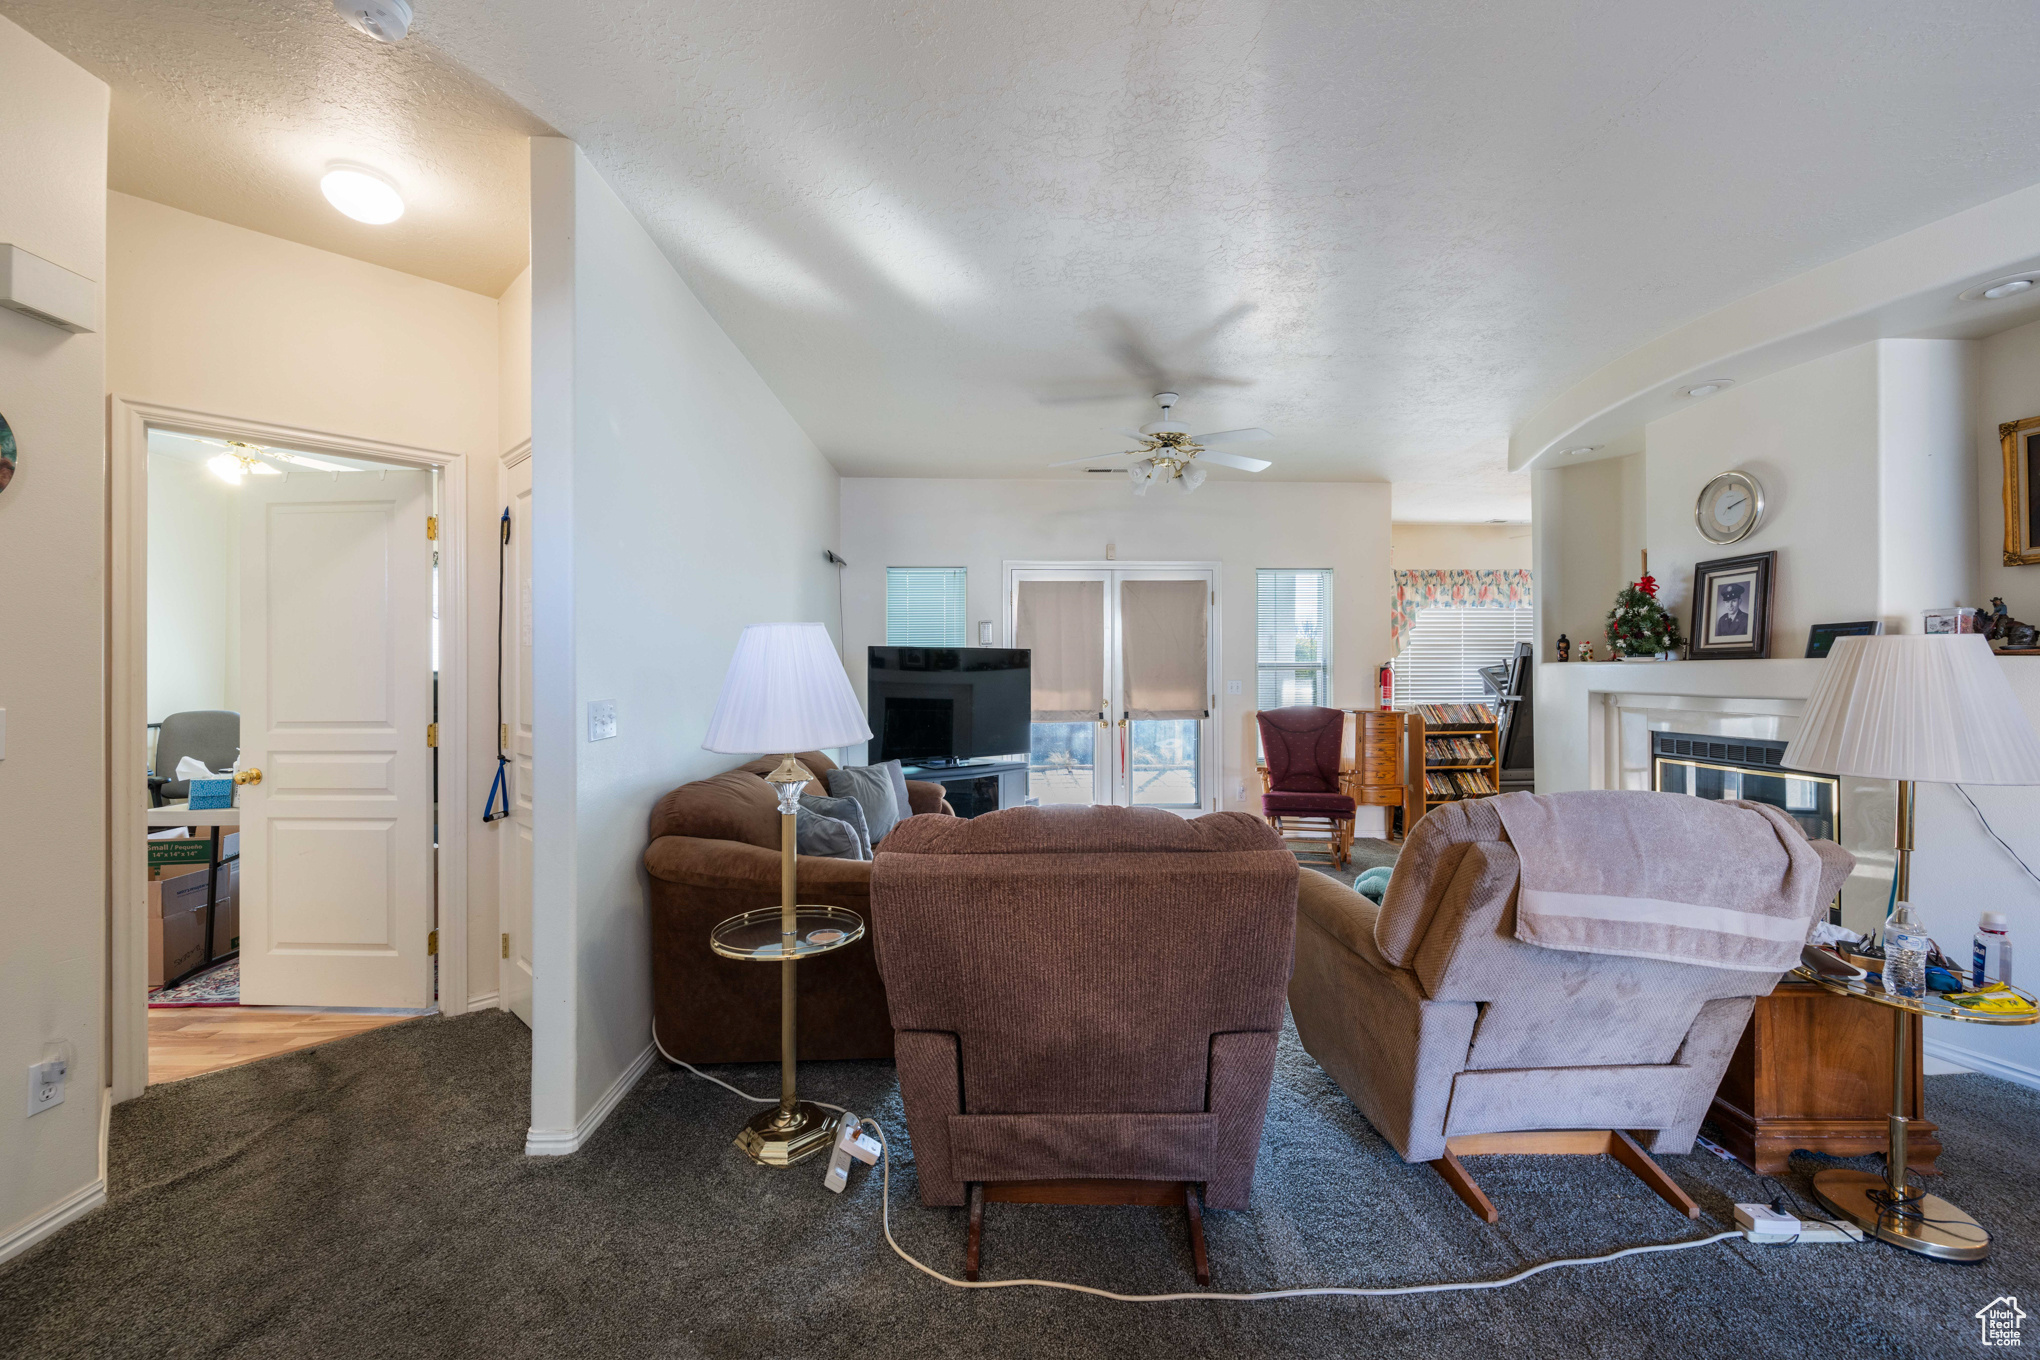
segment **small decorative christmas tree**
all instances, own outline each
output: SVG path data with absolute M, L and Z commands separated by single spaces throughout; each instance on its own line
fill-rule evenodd
M 1657 600 L 1657 583 L 1649 573 L 1646 554 L 1640 579 L 1623 588 L 1607 617 L 1607 637 L 1614 655 L 1651 656 L 1673 651 L 1683 645 L 1677 618 Z

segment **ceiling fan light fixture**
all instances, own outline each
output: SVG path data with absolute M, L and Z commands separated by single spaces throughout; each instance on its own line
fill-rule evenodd
M 206 465 L 209 471 L 227 483 L 238 486 L 241 482 L 246 472 L 242 460 L 230 453 L 220 453 L 207 461 Z
M 1178 474 L 1177 481 L 1180 487 L 1186 494 L 1197 490 L 1204 482 L 1207 474 L 1204 468 L 1192 463 L 1182 468 Z

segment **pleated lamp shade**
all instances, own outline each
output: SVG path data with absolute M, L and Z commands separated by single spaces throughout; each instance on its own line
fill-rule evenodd
M 1836 641 L 1806 708 L 1802 726 L 1783 756 L 1785 766 L 1808 771 L 1880 779 L 1996 785 L 2040 785 L 2040 742 L 1993 653 L 1979 634 L 1844 637 Z
M 741 635 L 704 742 L 704 750 L 735 754 L 787 754 L 866 742 L 873 735 L 825 627 L 819 623 L 776 623 L 749 626 Z

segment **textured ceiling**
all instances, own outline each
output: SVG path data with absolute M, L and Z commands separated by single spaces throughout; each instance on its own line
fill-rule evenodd
M 551 132 L 545 124 L 420 40 L 384 46 L 354 31 L 322 0 L 0 0 L 1 13 L 109 83 L 112 94 L 109 187 L 251 229 L 497 297 L 524 266 L 528 245 L 528 137 Z M 388 226 L 367 226 L 343 217 L 323 199 L 317 180 L 335 160 L 363 163 L 394 179 L 407 202 L 405 216 Z
M 1142 400 L 1045 406 L 1041 399 L 1148 382 L 1125 357 L 1138 344 L 1172 372 L 1193 430 L 1265 424 L 1273 478 L 1383 478 L 1442 492 L 1423 518 L 1495 518 L 1490 491 L 1455 517 L 1448 488 L 1463 473 L 1503 473 L 1502 439 L 1521 418 L 1612 357 L 1757 288 L 2040 178 L 2040 108 L 2030 74 L 2040 24 L 2030 0 L 1763 0 L 1749 3 L 1475 0 L 1435 5 L 1201 0 L 694 0 L 420 0 L 417 32 L 578 141 L 835 464 L 848 474 L 1001 476 L 1119 444 L 1111 431 L 1152 418 Z M 1527 479 L 1516 478 L 1514 518 L 1527 514 Z

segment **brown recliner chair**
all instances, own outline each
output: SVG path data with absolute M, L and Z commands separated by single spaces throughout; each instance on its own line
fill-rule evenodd
M 873 927 L 896 1035 L 896 1059 L 923 1202 L 938 1206 L 973 1205 L 967 1270 L 975 1274 L 982 1201 L 1182 1204 L 1190 1211 L 1201 1282 L 1207 1282 L 1194 1183 L 1213 1208 L 1247 1208 L 1283 1013 L 1293 938 L 1298 866 L 1269 827 L 1243 812 L 1217 812 L 1188 822 L 1158 809 L 1070 807 L 1008 809 L 971 820 L 915 819 L 888 838 L 872 872 Z
M 643 859 L 650 878 L 655 1023 L 661 1045 L 673 1056 L 692 1063 L 777 1062 L 781 1045 L 780 969 L 716 956 L 707 945 L 711 927 L 732 915 L 780 905 L 780 821 L 775 793 L 763 777 L 778 761 L 774 756 L 677 788 L 660 799 L 650 818 L 650 843 Z M 891 1058 L 893 1045 L 884 989 L 870 945 L 861 944 L 804 962 L 799 969 L 799 1057 L 803 1060 Z M 871 922 L 869 891 L 872 863 L 801 855 L 796 877 L 801 902 L 847 907 Z M 909 780 L 908 791 L 913 814 L 952 814 L 939 783 Z M 819 777 L 837 766 L 817 751 L 798 756 Z M 826 794 L 819 778 L 804 791 Z
M 1698 1211 L 1646 1153 L 1688 1153 L 1758 996 L 1769 994 L 1781 974 L 1541 947 L 1514 938 L 1520 860 L 1492 800 L 1472 800 L 1437 807 L 1414 827 L 1380 906 L 1321 873 L 1303 875 L 1290 1006 L 1302 1044 L 1406 1162 L 1430 1161 L 1467 1204 L 1491 1223 L 1498 1212 L 1457 1159 L 1479 1153 L 1611 1153 L 1684 1212 Z M 1709 837 L 1720 804 L 1681 798 L 1693 811 L 1676 844 L 1649 847 L 1654 857 L 1731 856 L 1748 848 Z M 1853 868 L 1853 857 L 1832 842 L 1815 841 L 1819 883 L 1807 900 L 1801 937 Z M 1672 795 L 1555 794 L 1554 801 Z M 1623 865 L 1609 864 L 1611 882 L 1621 880 Z

